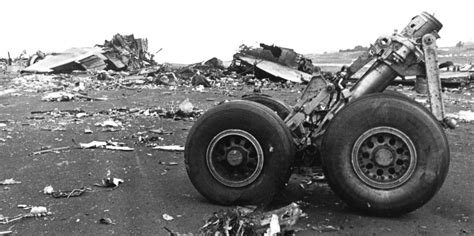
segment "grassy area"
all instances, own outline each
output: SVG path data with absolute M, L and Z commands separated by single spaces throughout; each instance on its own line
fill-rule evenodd
M 337 52 L 318 54 L 308 54 L 304 56 L 311 59 L 314 64 L 319 66 L 325 71 L 337 72 L 344 65 L 350 65 L 353 60 L 363 53 L 362 51 L 358 51 L 354 52 Z M 468 64 L 474 64 L 474 44 L 470 44 L 461 48 L 453 47 L 440 47 L 438 50 L 438 59 L 440 64 L 447 61 L 451 61 L 455 64 L 463 65 Z

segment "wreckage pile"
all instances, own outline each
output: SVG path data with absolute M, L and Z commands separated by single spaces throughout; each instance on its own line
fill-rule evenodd
M 82 48 L 72 48 L 60 53 L 52 53 L 47 55 L 39 51 L 29 59 L 29 66 L 21 71 L 23 72 L 36 73 L 70 73 L 76 70 L 98 71 L 103 70 L 128 71 L 134 71 L 138 69 L 158 64 L 153 59 L 154 55 L 148 52 L 148 43 L 147 39 L 135 39 L 133 35 L 129 35 L 123 36 L 117 33 L 110 41 L 105 41 L 103 45 L 96 45 L 96 47 Z
M 106 40 L 102 45 L 97 45 L 92 48 L 72 48 L 60 53 L 45 54 L 39 51 L 29 58 L 30 65 L 21 71 L 24 73 L 40 73 L 55 74 L 59 76 L 53 79 L 61 79 L 76 75 L 86 76 L 93 80 L 110 81 L 115 81 L 105 85 L 114 89 L 113 85 L 120 86 L 145 85 L 150 84 L 176 86 L 185 85 L 209 87 L 214 86 L 221 87 L 230 84 L 235 87 L 237 81 L 252 84 L 256 82 L 261 86 L 260 80 L 265 79 L 284 82 L 290 81 L 299 83 L 309 81 L 314 71 L 319 71 L 312 65 L 311 60 L 295 52 L 291 49 L 261 44 L 261 48 L 253 48 L 243 45 L 235 56 L 231 66 L 226 68 L 221 60 L 214 58 L 201 63 L 197 63 L 179 68 L 166 64 L 159 64 L 154 61 L 154 54 L 148 52 L 148 43 L 147 39 L 136 38 L 132 35 L 124 35 L 116 34 L 110 41 Z M 34 87 L 39 83 L 31 83 L 31 77 L 18 79 L 16 85 L 22 80 Z M 36 90 L 44 90 L 43 86 Z M 49 85 L 50 78 L 46 78 Z M 94 85 L 95 89 L 101 85 Z
M 108 64 L 108 68 L 115 70 L 121 70 L 125 69 L 131 71 L 153 65 L 156 65 L 156 63 L 153 59 L 154 55 L 148 51 L 148 40 L 139 38 L 135 39 L 133 34 L 123 36 L 119 34 L 113 36 L 112 41 L 105 41 L 103 45 L 99 45 L 104 51 L 104 55 L 110 63 Z
M 250 83 L 254 83 L 253 77 L 242 76 L 234 72 L 231 72 L 216 66 L 203 63 L 200 63 L 180 68 L 176 68 L 165 64 L 146 67 L 134 72 L 116 71 L 110 70 L 79 72 L 56 74 L 38 74 L 24 75 L 14 79 L 11 82 L 7 87 L 19 91 L 37 93 L 62 91 L 72 93 L 82 93 L 88 90 L 110 90 L 122 88 L 136 89 L 137 88 L 147 88 L 151 89 L 166 86 L 194 86 L 201 87 L 201 91 L 204 87 L 214 87 L 223 88 L 230 87 L 235 88 L 244 81 Z
M 245 45 L 241 45 L 238 53 L 235 54 L 230 69 L 243 73 L 253 72 L 257 78 L 269 78 L 274 81 L 289 81 L 298 83 L 307 82 L 309 81 L 315 72 L 320 72 L 319 68 L 314 66 L 311 60 L 296 52 L 292 49 L 271 45 L 272 46 L 261 43 L 259 48 L 255 48 Z

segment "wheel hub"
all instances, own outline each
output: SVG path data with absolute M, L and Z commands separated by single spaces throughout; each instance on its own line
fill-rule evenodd
M 263 150 L 256 138 L 251 134 L 243 130 L 235 129 L 228 129 L 230 130 L 225 130 L 215 136 L 211 141 L 208 146 L 206 154 L 206 160 L 208 168 L 211 174 L 216 180 L 225 185 L 231 187 L 241 187 L 249 185 L 258 178 L 263 168 L 264 159 Z
M 394 159 L 394 157 L 389 149 L 384 147 L 385 148 L 381 148 L 375 152 L 375 161 L 379 166 L 386 167 L 392 164 Z
M 234 149 L 234 150 L 229 151 L 226 156 L 227 161 L 231 166 L 235 166 L 239 165 L 243 162 L 243 158 L 244 156 L 242 152 L 238 150 Z
M 382 189 L 389 189 L 397 187 L 409 180 L 413 173 L 417 162 L 417 155 L 414 145 L 409 137 L 400 130 L 390 127 L 383 126 L 370 129 L 361 135 L 356 141 L 353 147 L 351 157 L 352 166 L 356 174 L 362 182 L 372 187 Z

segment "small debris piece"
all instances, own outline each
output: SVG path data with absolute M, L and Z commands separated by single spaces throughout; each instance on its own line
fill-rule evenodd
M 329 225 L 324 225 L 320 226 L 313 226 L 312 229 L 321 233 L 330 232 L 339 231 L 342 229 L 339 227 L 337 227 Z
M 209 81 L 205 76 L 198 74 L 197 74 L 193 76 L 191 80 L 192 85 L 195 86 L 211 87 L 211 85 Z
M 95 126 L 102 127 L 121 127 L 122 125 L 122 123 L 118 121 L 115 121 L 111 119 L 108 119 L 108 120 L 101 122 L 96 123 Z
M 51 148 L 38 151 L 32 153 L 32 155 L 38 155 L 47 153 L 56 152 L 57 152 L 70 149 L 70 147 L 68 146 L 64 146 L 66 147 Z
M 21 182 L 19 181 L 17 181 L 12 178 L 8 179 L 6 179 L 2 181 L 0 181 L 0 185 L 10 185 L 17 184 L 21 184 Z
M 168 162 L 160 161 L 159 164 L 169 166 L 175 166 L 179 164 L 176 162 Z
M 457 113 L 457 114 L 455 113 L 447 114 L 446 117 L 451 117 L 456 119 L 460 122 L 464 122 L 468 123 L 470 122 L 474 122 L 474 112 L 470 110 L 462 110 Z
M 44 214 L 47 214 L 48 212 L 47 208 L 42 206 L 35 206 L 31 208 L 30 213 L 31 214 L 40 216 Z
M 110 218 L 101 218 L 98 222 L 98 223 L 108 225 L 113 224 L 111 225 L 115 225 L 115 224 Z
M 182 103 L 180 103 L 179 107 L 180 111 L 181 111 L 186 114 L 188 114 L 192 112 L 193 112 L 194 106 L 189 100 L 187 97 Z
M 7 224 L 20 220 L 24 218 L 29 218 L 47 216 L 52 215 L 52 213 L 48 211 L 46 207 L 39 206 L 34 206 L 30 207 L 26 207 L 23 209 L 31 209 L 30 212 L 31 213 L 22 214 L 12 217 L 6 217 L 2 215 L 0 215 L 0 224 Z
M 65 198 L 76 197 L 80 196 L 88 190 L 91 190 L 83 187 L 79 189 L 75 189 L 68 191 L 64 191 L 58 190 L 60 191 L 55 191 L 51 193 L 52 197 L 57 198 Z
M 13 233 L 13 232 L 9 230 L 7 231 L 0 231 L 0 235 L 9 235 Z
M 102 183 L 98 184 L 94 184 L 94 186 L 109 188 L 115 188 L 119 186 L 119 184 L 123 183 L 125 181 L 122 179 L 112 177 L 108 177 L 103 179 L 102 178 Z
M 90 129 L 85 129 L 84 132 L 86 134 L 91 134 L 94 132 Z
M 116 132 L 121 130 L 121 129 L 110 127 L 106 128 L 105 128 L 100 131 L 104 132 Z
M 156 134 L 169 135 L 173 134 L 173 132 L 171 131 L 166 131 L 162 128 L 158 128 L 160 129 L 153 129 L 148 131 L 148 132 Z
M 50 185 L 48 186 L 47 186 L 43 189 L 43 193 L 47 195 L 51 195 L 54 191 L 53 187 Z
M 163 214 L 162 216 L 164 220 L 169 221 L 173 220 L 175 218 L 173 217 L 168 214 Z
M 105 146 L 105 149 L 111 150 L 126 151 L 134 151 L 135 149 L 130 147 L 122 146 L 118 146 L 109 145 Z
M 49 93 L 42 97 L 41 100 L 44 101 L 70 101 L 74 99 L 75 95 L 71 93 L 65 92 L 59 91 L 61 92 L 55 92 Z
M 165 151 L 173 151 L 180 152 L 184 151 L 184 147 L 177 145 L 169 145 L 165 146 L 158 146 L 151 148 L 153 149 Z
M 79 143 L 79 144 L 82 149 L 101 148 L 107 149 L 109 150 L 128 151 L 134 151 L 134 148 L 123 146 L 125 144 L 116 142 L 108 141 L 93 141 L 89 143 Z
M 290 203 L 292 204 L 286 206 L 266 213 L 257 217 L 259 222 L 261 226 L 268 225 L 270 224 L 271 218 L 272 215 L 275 214 L 279 216 L 280 224 L 281 225 L 291 226 L 294 225 L 299 218 L 303 213 L 298 204 L 294 203 Z
M 107 142 L 103 141 L 93 141 L 89 143 L 79 143 L 80 147 L 84 149 L 94 148 L 98 148 L 105 147 L 107 144 Z
M 279 217 L 277 215 L 273 214 L 272 214 L 271 218 L 270 225 L 266 232 L 266 235 L 270 235 L 270 236 L 279 234 L 281 232 L 280 230 Z

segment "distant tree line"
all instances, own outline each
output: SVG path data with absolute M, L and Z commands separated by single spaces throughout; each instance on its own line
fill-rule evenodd
M 362 45 L 358 45 L 353 48 L 351 49 L 340 49 L 339 52 L 353 52 L 364 51 L 368 50 L 368 47 L 360 46 Z

